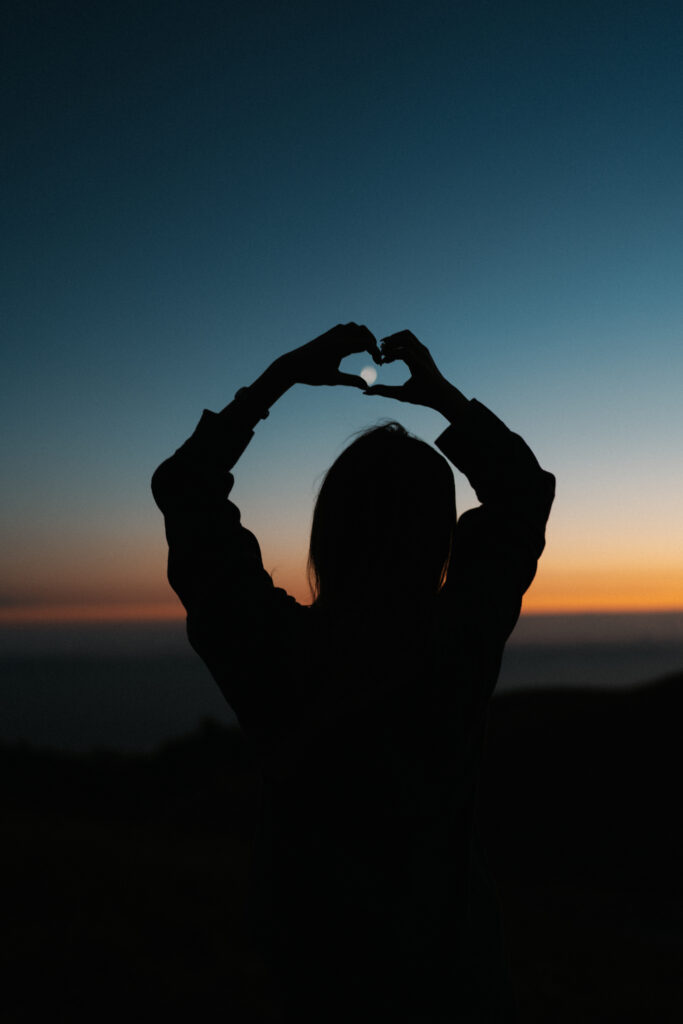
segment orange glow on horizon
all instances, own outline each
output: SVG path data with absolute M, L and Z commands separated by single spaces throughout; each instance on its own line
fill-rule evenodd
M 601 595 L 597 594 L 587 600 L 580 596 L 566 595 L 562 601 L 543 603 L 534 601 L 531 595 L 524 597 L 522 614 L 544 615 L 591 614 L 610 614 L 631 613 L 635 614 L 674 613 L 683 612 L 683 601 L 679 598 L 677 603 L 662 597 L 660 601 L 645 602 L 640 594 L 627 595 L 618 604 L 610 594 Z
M 537 577 L 524 598 L 523 609 L 531 613 L 557 613 L 660 612 L 683 610 L 683 583 L 679 566 L 612 565 L 607 568 L 601 567 L 599 571 L 589 565 L 570 564 L 559 567 L 541 564 Z
M 0 609 L 0 626 L 44 625 L 113 623 L 184 622 L 185 612 L 179 602 L 151 604 L 63 604 L 6 607 Z M 622 595 L 618 601 L 611 592 L 591 594 L 589 598 L 579 593 L 566 592 L 560 595 L 549 592 L 536 598 L 532 589 L 524 598 L 522 614 L 549 615 L 617 613 L 666 613 L 683 611 L 683 600 L 667 599 L 667 595 L 650 595 L 650 600 L 646 601 L 642 592 Z M 303 604 L 310 604 L 310 596 L 307 592 L 293 595 Z
M 542 560 L 535 580 L 523 600 L 523 613 L 538 615 L 609 613 L 647 613 L 683 611 L 683 568 L 665 561 L 625 564 L 614 558 L 608 564 L 592 565 L 585 560 L 566 558 L 561 561 Z M 137 586 L 138 595 L 146 591 L 147 600 L 126 601 L 122 586 L 116 589 L 119 600 L 103 600 L 98 601 L 94 587 L 89 601 L 70 593 L 61 602 L 57 595 L 45 595 L 42 601 L 17 601 L 0 608 L 0 626 L 127 622 L 132 623 L 182 621 L 186 614 L 180 602 L 161 581 L 157 589 L 144 588 L 141 583 Z M 273 581 L 304 605 L 310 604 L 311 596 L 301 559 L 290 556 L 270 563 Z
M 186 614 L 179 602 L 170 601 L 161 603 L 133 604 L 100 604 L 96 603 L 82 604 L 69 604 L 29 605 L 0 608 L 0 625 L 48 624 L 138 622 L 151 622 L 183 620 Z

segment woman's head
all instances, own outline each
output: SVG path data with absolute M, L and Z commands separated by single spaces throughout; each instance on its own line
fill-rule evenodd
M 399 423 L 389 422 L 361 433 L 339 456 L 324 476 L 314 508 L 309 555 L 309 578 L 315 602 L 320 605 L 394 603 L 401 600 L 420 601 L 437 593 L 447 571 L 456 516 L 454 477 L 448 462 L 434 448 L 408 433 Z

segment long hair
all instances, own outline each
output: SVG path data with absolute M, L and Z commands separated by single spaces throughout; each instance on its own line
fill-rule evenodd
M 422 604 L 439 591 L 447 573 L 456 518 L 455 487 L 452 469 L 444 457 L 428 444 L 408 433 L 402 425 L 392 420 L 362 432 L 333 463 L 322 481 L 314 508 L 307 570 L 315 606 L 337 609 L 391 607 L 407 602 L 414 606 Z

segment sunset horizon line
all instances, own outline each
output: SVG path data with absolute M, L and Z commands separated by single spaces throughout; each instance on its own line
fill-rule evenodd
M 94 624 L 183 622 L 186 614 L 182 606 L 172 602 L 116 603 L 45 603 L 17 604 L 0 608 L 0 626 L 45 625 L 83 625 Z M 555 616 L 628 615 L 683 614 L 683 605 L 628 602 L 618 603 L 602 602 L 583 603 L 569 600 L 561 604 L 544 606 L 529 602 L 522 608 L 521 617 L 532 616 L 551 617 Z

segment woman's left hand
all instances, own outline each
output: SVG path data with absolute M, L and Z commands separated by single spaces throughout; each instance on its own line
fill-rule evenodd
M 363 378 L 340 371 L 339 366 L 342 359 L 354 353 L 368 352 L 377 364 L 381 364 L 381 356 L 376 339 L 367 327 L 353 323 L 338 325 L 315 339 L 284 355 L 281 359 L 295 383 L 302 383 L 312 385 L 346 385 L 366 389 L 368 385 Z

